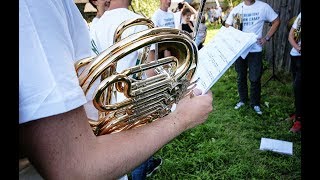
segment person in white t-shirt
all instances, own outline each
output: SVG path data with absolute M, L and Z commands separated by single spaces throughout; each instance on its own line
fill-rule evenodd
M 92 30 L 92 37 L 93 41 L 96 46 L 99 53 L 106 49 L 114 44 L 114 36 L 115 32 L 121 23 L 127 20 L 134 18 L 142 18 L 144 17 L 133 12 L 128 9 L 129 4 L 130 6 L 131 1 L 127 0 L 119 0 L 115 1 L 111 1 L 108 11 L 104 13 L 96 24 L 94 30 Z M 150 157 L 147 161 L 131 172 L 133 180 L 137 179 L 137 177 L 141 177 L 145 178 L 148 172 L 154 169 L 146 169 L 149 167 L 157 168 L 157 166 L 154 166 L 153 163 L 157 163 L 157 165 L 161 165 L 161 159 Z M 137 62 L 139 52 L 135 51 L 118 61 L 116 71 L 121 72 L 127 68 L 135 66 Z M 85 106 L 88 117 L 94 120 L 98 120 L 98 110 L 94 106 L 92 102 L 92 93 L 89 94 L 90 101 Z M 141 31 L 147 29 L 147 26 L 143 25 L 137 25 L 129 28 L 124 31 L 121 37 L 122 39 L 130 35 Z M 123 93 L 119 93 L 115 91 L 111 99 L 111 103 L 121 102 L 126 99 Z
M 202 96 L 198 90 L 194 91 L 195 96 L 185 96 L 177 105 L 175 111 L 158 120 L 138 128 L 111 134 L 95 136 L 89 124 L 83 106 L 87 102 L 86 97 L 81 87 L 73 64 L 78 60 L 91 56 L 89 30 L 73 0 L 48 0 L 44 1 L 32 0 L 19 1 L 19 140 L 19 158 L 26 157 L 44 179 L 106 179 L 115 179 L 129 172 L 140 164 L 166 144 L 183 132 L 200 124 L 204 123 L 212 109 L 212 96 L 210 92 Z
M 168 9 L 171 5 L 171 0 L 160 0 L 160 8 L 155 11 L 151 18 L 154 23 L 156 27 L 168 27 L 175 28 L 174 15 L 171 11 L 168 11 Z
M 222 23 L 221 19 L 222 13 L 222 8 L 220 6 L 216 6 L 213 11 L 214 11 L 213 16 L 214 14 L 214 24 L 217 25 L 218 25 Z
M 171 0 L 160 0 L 160 8 L 156 10 L 152 16 L 151 20 L 152 20 L 156 27 L 166 27 L 175 28 L 174 13 L 173 13 L 167 10 L 171 5 Z M 150 49 L 150 51 L 148 57 L 148 61 L 151 61 L 156 59 L 155 52 L 155 45 L 153 44 Z M 171 52 L 168 50 L 164 50 L 162 56 L 165 57 L 171 56 Z
M 91 23 L 90 25 L 90 29 L 91 29 L 103 14 L 107 10 L 110 5 L 110 1 L 106 0 L 89 0 L 89 2 L 95 9 L 96 7 L 97 12 L 95 17 L 93 18 Z
M 95 25 L 95 29 L 92 29 L 91 36 L 93 42 L 96 46 L 98 53 L 100 53 L 108 48 L 114 44 L 114 33 L 121 23 L 129 19 L 136 18 L 142 18 L 142 16 L 133 12 L 128 9 L 129 3 L 132 1 L 124 0 L 120 0 L 118 1 L 111 1 L 109 9 L 102 15 Z M 138 55 L 138 51 L 135 51 L 124 58 L 117 62 L 117 66 L 116 71 L 120 72 L 123 70 L 136 65 Z M 128 28 L 122 34 L 121 38 L 124 38 L 130 35 L 141 31 L 147 29 L 147 26 L 143 25 L 139 25 Z M 111 103 L 119 102 L 125 99 L 125 96 L 121 93 L 117 93 L 112 95 Z M 86 109 L 90 109 L 90 113 L 89 111 L 88 114 L 95 114 L 95 116 L 91 118 L 95 120 L 98 118 L 97 113 L 98 112 L 91 103 L 87 103 L 91 105 L 86 105 Z M 92 101 L 92 96 L 93 90 L 91 94 L 90 91 L 87 96 Z M 90 108 L 87 106 L 91 106 Z
M 109 8 L 110 4 L 111 3 L 107 0 L 89 0 L 90 4 L 95 8 L 97 9 L 97 11 L 96 16 L 95 16 L 90 24 L 89 28 L 91 41 L 92 56 L 95 56 L 99 54 L 99 52 L 97 49 L 97 47 L 93 39 L 93 33 L 96 24 L 105 11 Z M 97 120 L 98 118 L 98 114 L 96 109 L 92 104 L 92 98 L 90 98 L 94 92 L 95 88 L 91 88 L 87 94 L 88 100 L 87 104 L 84 105 L 88 118 L 92 120 Z M 93 86 L 96 87 L 98 86 L 100 79 L 100 78 L 95 82 L 94 82 Z
M 212 6 L 209 10 L 209 14 L 208 12 L 209 18 L 208 16 L 210 23 L 214 23 L 214 14 L 215 12 L 213 7 Z
M 95 27 L 96 22 L 98 21 L 105 11 L 107 11 L 108 8 L 110 4 L 110 1 L 106 0 L 89 0 L 89 2 L 97 11 L 96 15 L 92 20 L 89 27 L 90 33 L 91 38 L 92 36 L 92 34 L 91 33 Z M 96 48 L 96 44 L 95 46 L 94 41 L 91 41 L 92 49 L 92 50 L 94 54 L 92 55 L 98 55 L 98 50 Z
M 289 33 L 288 40 L 292 47 L 292 48 L 290 52 L 291 62 L 291 71 L 293 80 L 294 100 L 295 108 L 294 119 L 294 123 L 290 131 L 295 133 L 301 131 L 302 113 L 301 81 L 301 72 L 302 74 L 301 61 L 301 11 L 296 18 L 291 28 Z
M 242 18 L 242 23 L 241 27 L 243 32 L 255 33 L 258 37 L 257 42 L 251 46 L 249 50 L 249 54 L 245 57 L 240 57 L 236 60 L 235 64 L 235 68 L 237 73 L 237 83 L 240 100 L 234 108 L 238 109 L 247 103 L 248 99 L 247 73 L 249 68 L 250 92 L 250 104 L 251 106 L 257 114 L 262 115 L 262 112 L 260 107 L 261 91 L 261 79 L 263 67 L 262 60 L 262 47 L 265 43 L 269 41 L 278 28 L 280 23 L 278 15 L 267 3 L 261 1 L 249 0 L 245 0 L 232 9 L 225 23 L 225 26 L 228 27 L 233 25 L 235 20 L 234 16 L 240 15 Z M 272 26 L 264 37 L 262 35 L 263 29 L 265 22 L 271 22 Z

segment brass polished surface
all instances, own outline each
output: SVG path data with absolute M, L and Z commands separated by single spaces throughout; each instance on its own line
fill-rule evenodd
M 89 121 L 96 135 L 100 135 L 117 132 L 140 126 L 153 121 L 170 113 L 172 105 L 179 102 L 180 99 L 189 93 L 194 86 L 194 82 L 190 82 L 197 66 L 198 56 L 198 51 L 195 43 L 188 33 L 178 29 L 161 27 L 155 28 L 151 24 L 148 29 L 131 35 L 123 39 L 115 35 L 115 43 L 95 57 L 81 60 L 75 64 L 77 70 L 83 69 L 80 73 L 78 70 L 79 83 L 86 94 L 95 81 L 99 79 L 104 73 L 112 67 L 114 68 L 109 75 L 102 78 L 100 84 L 95 90 L 93 100 L 93 104 L 98 111 L 105 114 L 100 117 L 98 121 Z M 115 66 L 118 61 L 136 50 L 147 47 L 155 43 L 159 43 L 159 50 L 162 47 L 172 49 L 173 55 L 150 62 L 145 62 L 129 68 L 121 72 L 116 72 Z M 112 104 L 108 101 L 105 101 L 105 97 L 104 93 L 106 89 L 111 89 L 115 90 L 119 93 L 123 93 L 126 99 L 123 101 Z M 156 76 L 141 78 L 135 78 L 133 76 L 148 70 L 154 70 Z M 138 23 L 128 23 L 138 25 L 143 18 L 138 20 Z M 151 21 L 145 20 L 141 25 Z M 120 27 L 121 30 L 130 25 Z
M 243 19 L 242 14 L 238 13 L 234 15 L 233 18 L 233 26 L 234 28 L 242 31 L 243 26 L 242 17 Z
M 301 19 L 300 17 L 297 21 L 297 27 L 294 31 L 294 40 L 297 42 L 299 42 L 301 37 Z

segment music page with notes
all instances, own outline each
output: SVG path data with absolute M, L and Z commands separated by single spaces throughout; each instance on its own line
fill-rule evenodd
M 231 26 L 227 28 L 222 26 L 218 32 L 204 47 L 199 50 L 198 55 L 198 62 L 196 71 L 191 81 L 198 79 L 197 83 L 196 88 L 201 89 L 203 94 L 207 92 L 236 60 L 240 56 L 245 58 L 249 51 L 251 45 L 257 42 L 257 35 L 253 33 L 247 33 L 236 29 Z

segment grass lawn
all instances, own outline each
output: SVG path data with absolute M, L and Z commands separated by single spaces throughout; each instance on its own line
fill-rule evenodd
M 263 116 L 256 115 L 251 108 L 247 106 L 239 110 L 234 110 L 234 106 L 239 99 L 237 91 L 236 80 L 236 74 L 233 65 L 227 71 L 211 89 L 213 93 L 213 105 L 214 109 L 205 123 L 182 134 L 158 151 L 155 155 L 163 158 L 163 163 L 160 169 L 148 179 L 161 179 L 165 180 L 172 179 L 194 180 L 213 179 L 293 179 L 301 179 L 301 134 L 295 134 L 288 132 L 293 123 L 285 121 L 289 113 L 294 112 L 293 93 L 290 74 L 283 72 L 277 72 L 277 76 L 281 78 L 283 84 L 277 80 L 272 80 L 264 84 L 271 75 L 271 67 L 264 61 L 266 67 L 262 79 L 262 95 L 261 100 Z M 264 151 L 259 151 L 260 141 L 262 137 L 283 140 L 293 142 L 293 156 Z M 218 30 L 208 25 L 207 43 L 211 39 Z

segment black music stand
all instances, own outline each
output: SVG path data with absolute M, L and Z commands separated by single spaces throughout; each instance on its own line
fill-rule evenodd
M 276 80 L 282 83 L 283 85 L 284 83 L 276 76 L 275 71 L 275 56 L 273 52 L 272 57 L 272 74 L 270 78 L 269 76 L 269 79 L 261 86 L 265 86 L 270 80 Z M 272 40 L 272 49 L 274 53 L 274 40 Z
M 276 76 L 275 71 L 275 57 L 274 53 L 272 55 L 272 74 L 270 78 L 269 76 L 269 79 L 261 86 L 265 86 L 270 80 L 276 80 L 282 83 L 283 85 L 284 83 Z M 271 40 L 272 42 L 271 41 L 272 45 L 272 53 L 273 51 L 274 52 L 275 46 L 274 39 Z M 280 16 L 280 11 L 276 11 L 278 15 L 279 18 Z M 272 24 L 273 23 L 269 22 L 269 26 L 272 26 Z
M 275 59 L 273 54 L 272 56 L 272 74 L 270 78 L 269 76 L 269 79 L 262 85 L 264 86 L 271 80 L 276 80 L 282 83 L 283 85 L 284 83 L 276 76 L 275 71 Z

